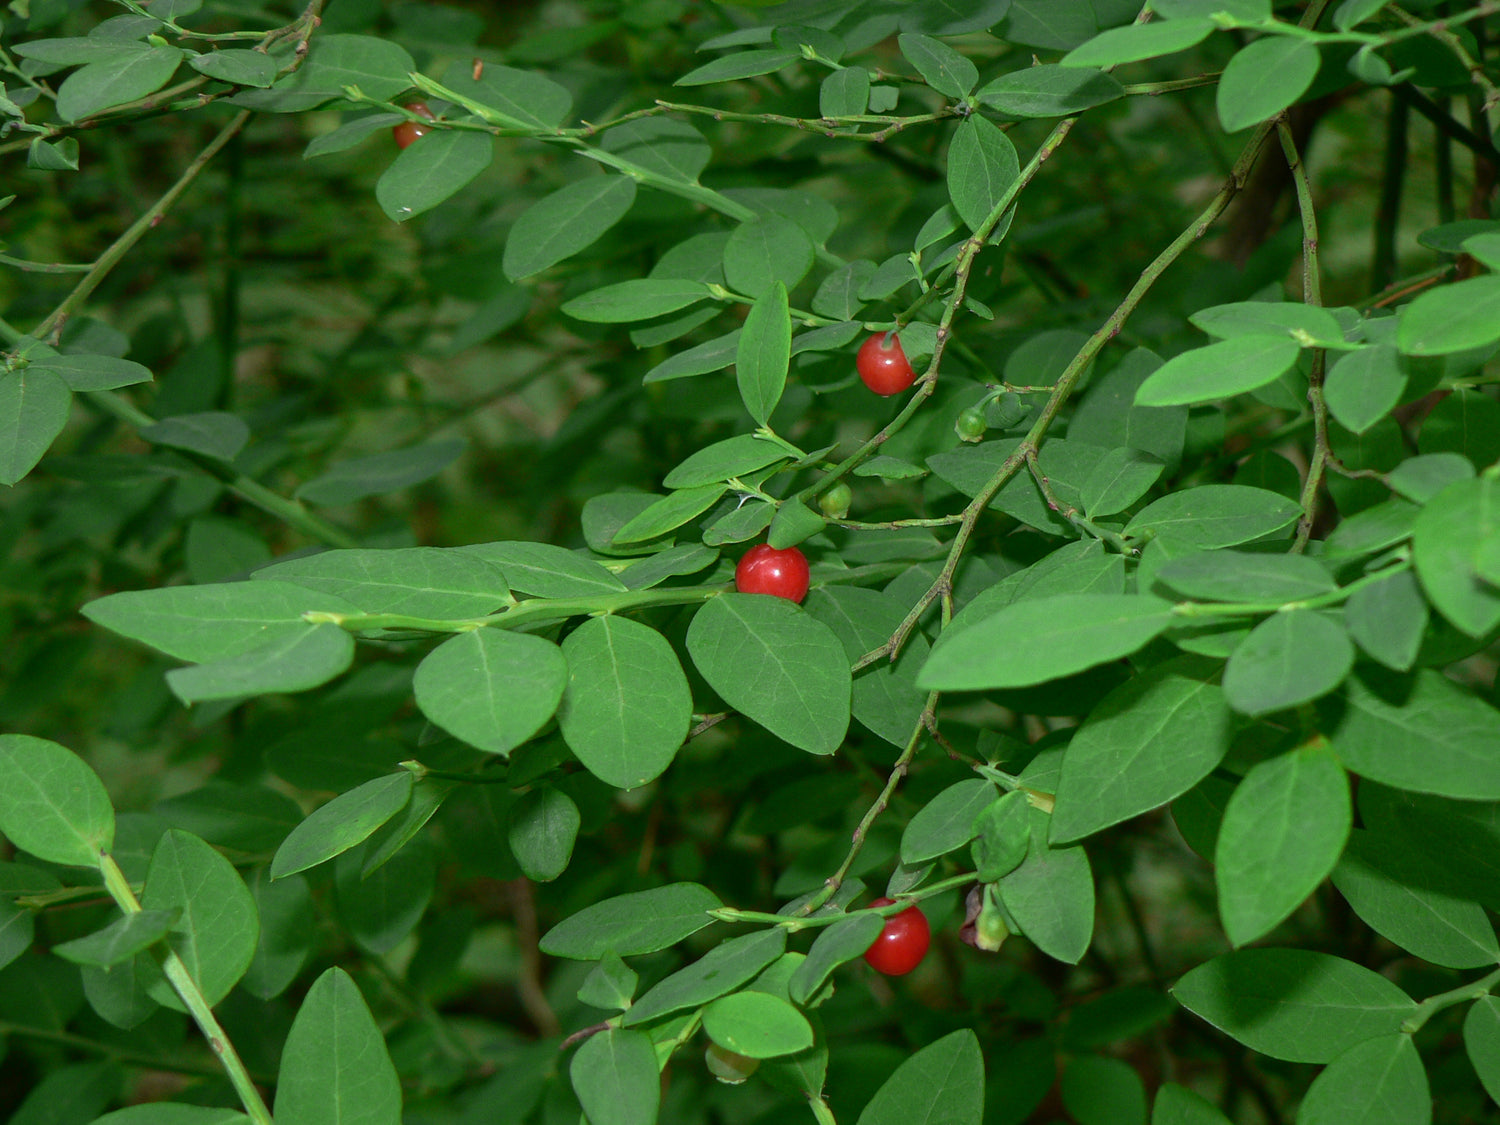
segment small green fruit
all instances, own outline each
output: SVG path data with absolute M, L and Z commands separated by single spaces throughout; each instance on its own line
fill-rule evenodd
M 966 442 L 978 442 L 982 440 L 988 427 L 986 420 L 982 411 L 976 408 L 970 408 L 961 412 L 957 417 L 954 427 L 957 437 Z
M 822 512 L 825 517 L 832 520 L 838 520 L 846 517 L 853 497 L 852 490 L 849 485 L 841 481 L 820 496 L 819 505 Z
M 741 1084 L 753 1074 L 760 1065 L 760 1060 L 735 1053 L 715 1044 L 710 1044 L 705 1052 L 705 1063 L 709 1071 L 721 1082 L 733 1085 Z

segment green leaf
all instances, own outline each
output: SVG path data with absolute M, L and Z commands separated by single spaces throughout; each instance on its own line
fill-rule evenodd
M 736 357 L 740 330 L 736 329 L 724 335 L 676 354 L 652 367 L 641 380 L 645 384 L 649 384 L 694 376 L 721 370 L 732 364 Z
M 777 281 L 790 291 L 806 276 L 814 261 L 814 247 L 811 239 L 801 225 L 781 215 L 768 214 L 740 224 L 731 235 L 724 253 L 724 271 L 729 288 L 757 300 L 768 293 Z
M 540 939 L 541 951 L 552 956 L 581 960 L 598 960 L 610 954 L 622 957 L 655 952 L 670 947 L 714 922 L 708 912 L 724 906 L 717 896 L 700 884 L 681 882 L 645 891 L 624 894 L 593 904 L 556 925 Z
M 870 72 L 861 66 L 850 66 L 835 71 L 824 78 L 820 86 L 819 112 L 822 117 L 833 118 L 865 115 L 868 106 L 870 85 Z
M 747 990 L 720 997 L 703 1010 L 703 1027 L 710 1039 L 726 1049 L 751 1058 L 769 1058 L 794 1054 L 814 1046 L 814 1032 L 803 1013 L 786 1000 L 765 992 Z
M 537 274 L 587 248 L 624 217 L 636 199 L 636 182 L 627 176 L 607 175 L 593 177 L 570 184 L 531 205 L 515 221 L 506 240 L 502 267 L 507 277 L 516 280 Z
M 1190 322 L 1211 336 L 1226 340 L 1252 336 L 1268 336 L 1281 339 L 1292 338 L 1304 347 L 1313 345 L 1340 346 L 1344 344 L 1344 331 L 1335 315 L 1325 308 L 1298 302 L 1252 300 L 1212 306 L 1192 313 L 1189 318 Z
M 670 489 L 692 487 L 724 481 L 792 459 L 784 446 L 756 434 L 743 434 L 710 444 L 692 454 L 663 478 L 663 484 Z
M 152 375 L 149 369 L 141 364 L 107 355 L 80 354 L 47 356 L 33 359 L 29 366 L 30 371 L 46 370 L 60 376 L 73 392 L 115 389 L 151 381 Z
M 1364 668 L 1346 683 L 1344 704 L 1327 734 L 1342 763 L 1351 771 L 1393 787 L 1469 800 L 1500 800 L 1500 763 L 1495 754 L 1495 733 L 1500 713 L 1435 670 L 1421 670 L 1413 677 L 1404 677 L 1373 668 Z
M 518 541 L 501 541 L 463 547 L 458 549 L 498 566 L 512 590 L 550 599 L 582 598 L 625 591 L 626 585 L 597 562 L 554 544 Z
M 176 71 L 185 53 L 179 48 L 164 45 L 146 47 L 142 45 L 144 49 L 88 63 L 72 73 L 58 88 L 56 103 L 58 117 L 67 122 L 73 122 L 121 104 L 143 98 L 164 86 Z
M 629 619 L 611 615 L 588 620 L 566 637 L 561 647 L 569 672 L 567 687 L 558 714 L 558 722 L 567 745 L 591 773 L 607 784 L 629 790 L 653 780 L 668 768 L 685 738 L 692 719 L 692 700 L 688 682 L 672 646 L 654 629 Z
M 1500 962 L 1500 947 L 1493 927 L 1481 904 L 1426 884 L 1421 862 L 1410 855 L 1403 843 L 1377 831 L 1354 830 L 1331 877 L 1335 886 L 1364 923 L 1400 947 L 1433 964 L 1456 969 L 1479 969 Z
M 1328 372 L 1324 385 L 1325 400 L 1336 421 L 1353 433 L 1363 433 L 1391 411 L 1403 398 L 1407 385 L 1407 375 L 1400 365 L 1396 350 L 1387 344 L 1358 349 L 1341 356 Z
M 1220 763 L 1230 746 L 1234 722 L 1221 690 L 1213 681 L 1218 665 L 1198 657 L 1182 657 L 1153 667 L 1112 691 L 1092 712 L 1064 750 L 1049 838 L 1055 843 L 1067 843 L 1172 801 L 1193 787 Z
M 744 985 L 785 952 L 786 930 L 780 927 L 771 928 L 725 940 L 697 961 L 663 979 L 634 1002 L 621 1018 L 621 1026 L 631 1026 L 647 1022 L 686 1008 L 700 1007 Z
M 173 828 L 162 836 L 152 855 L 139 901 L 144 909 L 178 914 L 169 942 L 211 1007 L 224 998 L 247 970 L 256 948 L 259 924 L 252 896 L 231 863 L 199 837 Z M 174 991 L 163 978 L 147 988 L 153 1000 L 179 1010 L 184 1010 Z
M 987 119 L 976 114 L 965 119 L 958 127 L 949 148 L 947 176 L 949 196 L 955 209 L 971 230 L 978 231 L 1019 177 L 1019 160 L 1014 146 L 1005 133 Z M 1003 219 L 990 238 L 996 240 L 1007 224 Z
M 1272 554 L 1226 550 L 1216 550 L 1188 555 L 1168 561 L 1156 573 L 1153 584 L 1163 584 L 1188 597 L 1200 601 L 1289 603 L 1331 592 L 1337 588 L 1328 570 L 1316 560 L 1302 555 Z
M 1180 1004 L 1258 1053 L 1291 1062 L 1328 1063 L 1355 1044 L 1400 1030 L 1401 1023 L 1415 1011 L 1416 1003 L 1394 984 L 1374 971 L 1328 954 L 1299 949 L 1249 948 L 1222 955 L 1188 972 L 1171 991 Z
M 852 714 L 857 721 L 887 742 L 904 748 L 925 706 L 927 694 L 914 685 L 915 670 L 927 656 L 928 646 L 924 636 L 912 635 L 897 662 L 879 661 L 861 670 L 853 681 Z M 806 612 L 830 627 L 837 634 L 850 664 L 888 639 L 905 616 L 907 608 L 901 598 L 886 592 L 841 585 L 812 590 L 805 603 Z
M 464 440 L 432 441 L 398 450 L 337 462 L 322 475 L 299 486 L 295 493 L 298 499 L 315 505 L 332 506 L 349 504 L 367 497 L 394 492 L 433 478 L 461 455 L 465 447 Z
M 983 883 L 995 882 L 1015 869 L 1024 859 L 1029 849 L 1031 826 L 1029 803 L 1026 793 L 1016 790 L 1001 797 L 986 808 L 975 820 L 974 827 L 976 835 L 971 851 L 978 880 Z
M 669 118 L 655 117 L 626 122 L 604 134 L 600 147 L 633 165 L 662 179 L 679 183 L 695 183 L 711 156 L 710 146 L 701 133 L 685 122 Z
M 1306 609 L 1292 609 L 1274 613 L 1257 625 L 1230 655 L 1223 676 L 1224 696 L 1235 710 L 1248 715 L 1263 715 L 1311 701 L 1332 691 L 1345 679 L 1353 665 L 1355 651 L 1346 631 L 1339 624 L 1319 612 Z
M 1350 1121 L 1381 1122 L 1385 1125 L 1430 1125 L 1433 1107 L 1426 1073 L 1410 1034 L 1394 1033 L 1355 1044 L 1335 1059 L 1313 1080 L 1297 1114 L 1298 1125 L 1345 1125 Z
M 975 820 L 998 796 L 994 784 L 982 779 L 970 779 L 953 784 L 936 795 L 912 817 L 902 835 L 900 854 L 903 863 L 914 865 L 959 849 L 974 839 L 977 833 Z
M 306 623 L 301 631 L 278 634 L 258 648 L 216 661 L 168 671 L 165 677 L 174 694 L 185 704 L 213 700 L 236 699 L 254 695 L 297 692 L 313 689 L 344 673 L 351 665 L 354 657 L 354 637 L 336 625 Z
M 1475 637 L 1482 637 L 1500 624 L 1500 592 L 1478 574 L 1478 558 L 1482 544 L 1500 534 L 1500 482 L 1484 477 L 1457 481 L 1443 489 L 1418 513 L 1413 529 L 1413 561 L 1425 592 L 1438 611 L 1458 628 Z
M 991 81 L 977 91 L 976 100 L 1006 116 L 1023 119 L 1070 116 L 1124 96 L 1124 88 L 1112 77 L 1099 69 L 1047 64 L 1040 64 L 1013 71 Z
M 511 806 L 508 818 L 508 841 L 512 855 L 526 876 L 536 882 L 547 882 L 557 878 L 565 870 L 572 855 L 581 822 L 578 806 L 562 791 L 544 784 L 530 790 Z
M 1319 69 L 1321 52 L 1308 40 L 1269 35 L 1243 47 L 1230 59 L 1219 81 L 1216 98 L 1218 116 L 1226 132 L 1235 132 L 1274 117 L 1297 101 L 1308 90 Z
M 675 81 L 675 86 L 696 86 L 743 79 L 776 72 L 801 59 L 800 53 L 781 50 L 764 49 L 736 52 L 697 67 Z
M 90 1125 L 251 1125 L 251 1118 L 233 1109 L 204 1107 L 185 1104 L 157 1102 L 137 1105 L 109 1113 L 95 1119 Z
M 1175 622 L 1170 604 L 1152 596 L 1084 593 L 1032 598 L 1015 602 L 965 626 L 945 632 L 918 675 L 917 686 L 930 690 L 968 691 L 1027 686 L 1042 683 L 1133 653 Z
M 871 912 L 861 911 L 839 921 L 820 931 L 809 949 L 806 957 L 796 969 L 789 982 L 789 995 L 792 1000 L 803 1005 L 819 990 L 837 967 L 860 957 L 867 951 L 883 931 L 885 918 Z
M 1240 485 L 1203 485 L 1179 490 L 1153 502 L 1131 519 L 1123 532 L 1128 538 L 1149 535 L 1170 540 L 1179 546 L 1207 548 L 1232 546 L 1261 539 L 1283 530 L 1295 522 L 1302 511 L 1297 503 L 1271 491 Z
M 1295 366 L 1300 352 L 1299 344 L 1290 339 L 1256 335 L 1238 337 L 1183 353 L 1171 359 L 1146 378 L 1137 391 L 1134 400 L 1137 405 L 1157 407 L 1207 403 L 1251 391 L 1275 382 Z
M 55 143 L 49 143 L 43 140 L 41 136 L 35 136 L 28 147 L 26 168 L 47 171 L 76 171 L 79 167 L 80 148 L 76 137 L 63 137 Z
M 358 947 L 376 955 L 388 954 L 409 937 L 427 911 L 436 889 L 436 848 L 426 836 L 417 837 L 382 864 L 371 863 L 374 841 L 340 855 L 334 865 L 334 886 L 338 920 Z
M 656 1050 L 649 1036 L 643 1032 L 610 1028 L 587 1039 L 574 1056 L 569 1071 L 573 1089 L 590 1125 L 656 1125 L 662 1085 Z
M 898 45 L 901 52 L 933 90 L 951 99 L 963 99 L 972 91 L 978 80 L 978 70 L 971 61 L 940 40 L 922 34 L 909 33 L 898 36 Z
M 689 488 L 680 488 L 657 500 L 616 530 L 611 540 L 611 546 L 624 546 L 656 540 L 694 519 L 715 505 L 729 487 L 721 483 Z
M 1464 1019 L 1463 1034 L 1466 1051 L 1473 1066 L 1491 1100 L 1500 1102 L 1500 999 L 1488 994 L 1475 1000 Z
M 302 819 L 301 806 L 284 794 L 261 785 L 212 780 L 201 787 L 156 803 L 151 812 L 171 826 L 192 832 L 213 845 L 247 853 L 273 851 Z
M 392 99 L 410 87 L 412 73 L 416 67 L 411 55 L 396 43 L 380 37 L 354 34 L 329 33 L 317 35 L 311 39 L 306 59 L 296 71 L 280 80 L 269 90 L 250 90 L 230 100 L 233 104 L 276 112 L 301 112 L 333 99 L 345 97 L 345 87 L 355 86 L 366 96 L 379 100 Z
M 1435 452 L 1407 458 L 1386 475 L 1393 492 L 1419 504 L 1427 504 L 1437 497 L 1445 487 L 1456 482 L 1472 480 L 1476 477 L 1473 464 L 1467 457 L 1455 452 Z M 1431 419 L 1430 414 L 1424 422 L 1424 432 Z
M 0 376 L 0 484 L 13 485 L 23 478 L 40 460 L 67 422 L 72 393 L 64 379 L 53 371 L 33 366 Z
M 288 835 L 276 852 L 270 868 L 270 878 L 274 880 L 306 870 L 338 855 L 359 844 L 405 807 L 411 796 L 414 775 L 403 770 L 367 782 L 331 800 L 312 813 Z
M 494 629 L 479 629 L 450 638 L 427 655 L 418 666 L 413 681 L 417 704 L 430 720 L 459 739 L 489 753 L 506 755 L 533 736 L 556 712 L 567 683 L 568 667 L 557 645 L 539 636 Z
M 1020 928 L 1020 932 L 1048 956 L 1070 964 L 1077 964 L 1086 952 L 1092 939 L 1095 914 L 1095 898 L 1092 871 L 1086 852 L 1081 846 L 1054 848 L 1047 844 L 1048 815 L 1032 808 L 1029 851 L 1024 861 L 999 881 L 1000 900 Z
M 1272 0 L 1153 0 L 1152 11 L 1158 16 L 1164 19 L 1199 18 L 1218 14 L 1229 17 L 1231 21 L 1246 24 L 1256 24 L 1270 19 L 1272 15 Z
M 0 832 L 16 847 L 50 863 L 96 868 L 101 854 L 112 849 L 116 824 L 110 799 L 97 774 L 78 756 L 55 742 L 20 734 L 0 734 L 0 773 L 9 780 L 0 789 Z
M 1352 815 L 1348 780 L 1335 757 L 1323 746 L 1314 744 L 1254 765 L 1236 789 L 1226 809 L 1218 838 L 1215 859 L 1220 913 L 1229 941 L 1239 946 L 1263 936 L 1290 915 L 1333 870 L 1350 831 Z
M 766 426 L 783 393 L 789 366 L 791 334 L 787 289 L 779 280 L 755 301 L 747 316 L 737 344 L 736 373 L 740 394 L 751 417 L 761 426 Z
M 84 937 L 54 945 L 52 952 L 68 961 L 107 968 L 132 958 L 166 936 L 177 919 L 175 911 L 158 910 L 148 911 L 143 910 L 117 919 L 102 929 Z
M 121 1069 L 114 1061 L 64 1064 L 53 1069 L 31 1088 L 15 1113 L 8 1118 L 8 1125 L 72 1125 L 90 1120 L 120 1096 L 122 1083 Z
M 707 602 L 694 616 L 686 637 L 687 648 L 697 668 L 712 687 L 731 706 L 790 744 L 814 754 L 834 754 L 844 739 L 850 715 L 851 680 L 848 660 L 839 639 L 828 627 L 785 599 L 753 594 L 724 594 Z
M 929 1122 L 933 1125 L 980 1125 L 984 1104 L 984 1060 L 976 1035 L 970 1028 L 953 1032 L 926 1046 L 901 1062 L 876 1092 L 859 1116 L 856 1125 L 910 1125 L 914 1122 Z
M 617 956 L 607 955 L 590 971 L 577 993 L 580 1002 L 606 1010 L 622 1010 L 629 1007 L 639 982 L 639 976 Z
M 1424 292 L 1401 310 L 1396 342 L 1401 352 L 1409 356 L 1439 356 L 1490 345 L 1500 340 L 1500 275 L 1483 275 Z
M 1152 1112 L 1151 1125 L 1230 1125 L 1229 1119 L 1204 1097 L 1184 1087 L 1167 1081 L 1159 1087 Z
M 282 994 L 298 976 L 314 951 L 316 924 L 315 906 L 307 880 L 299 875 L 271 881 L 268 865 L 260 865 L 249 874 L 248 883 L 260 923 L 257 945 L 251 961 L 240 983 L 242 988 L 261 1000 L 270 1000 Z
M 927 464 L 938 476 L 968 496 L 977 496 L 1010 459 L 1017 457 L 1022 442 L 1019 438 L 988 441 L 927 457 Z M 1043 444 L 1036 463 L 1060 503 L 1076 507 L 1082 504 L 1081 488 L 1109 458 L 1109 450 L 1083 442 L 1051 438 Z M 989 505 L 1033 527 L 1052 533 L 1074 536 L 1076 532 L 1043 495 L 1031 474 L 1023 469 L 1004 484 Z
M 474 78 L 470 61 L 453 62 L 445 71 L 442 82 L 445 88 L 478 105 L 485 117 L 495 123 L 544 132 L 553 132 L 567 118 L 572 106 L 572 96 L 566 88 L 544 75 L 487 62 L 479 78 Z
M 215 411 L 174 416 L 139 429 L 140 436 L 155 444 L 187 450 L 223 461 L 232 461 L 241 451 L 250 438 L 249 426 L 236 415 Z
M 370 613 L 445 619 L 483 616 L 501 607 L 509 591 L 500 567 L 460 551 L 426 547 L 334 550 L 261 567 L 252 576 L 257 580 L 272 579 L 332 594 Z
M 309 611 L 356 614 L 359 608 L 333 595 L 284 582 L 266 581 L 172 587 L 116 593 L 86 604 L 81 611 L 93 622 L 182 660 L 205 663 L 247 654 L 272 643 L 302 638 L 310 626 L 303 615 Z
M 376 200 L 389 219 L 404 222 L 440 204 L 462 189 L 488 167 L 493 158 L 494 138 L 486 133 L 435 128 L 402 151 L 375 183 Z
M 1094 520 L 1121 512 L 1145 495 L 1164 471 L 1165 465 L 1152 455 L 1126 447 L 1116 447 L 1106 453 L 1079 486 L 1079 499 L 1084 512 Z
M 601 323 L 616 323 L 647 319 L 683 309 L 710 297 L 709 289 L 701 282 L 672 279 L 639 278 L 611 284 L 576 297 L 564 303 L 560 310 L 578 320 Z
M 1083 1055 L 1069 1062 L 1060 1080 L 1059 1089 L 1063 1105 L 1080 1125 L 1146 1125 L 1147 1099 L 1144 1083 L 1134 1068 L 1123 1060 L 1105 1056 Z
M 1416 661 L 1429 620 L 1428 603 L 1423 597 L 1416 578 L 1410 570 L 1401 569 L 1380 580 L 1354 590 L 1345 602 L 1344 611 L 1345 626 L 1351 639 L 1367 654 L 1387 667 L 1400 671 L 1409 670 Z
M 1105 68 L 1125 63 L 1155 58 L 1182 51 L 1199 43 L 1215 30 L 1215 24 L 1206 18 L 1136 24 L 1102 31 L 1087 42 L 1068 52 L 1060 61 L 1063 66 Z
M 35 911 L 19 906 L 8 898 L 0 898 L 0 970 L 8 965 L 30 948 L 35 936 Z M 54 946 L 52 951 L 57 952 L 58 947 Z
M 340 968 L 329 968 L 315 981 L 305 997 L 284 1043 L 273 1111 L 279 1125 L 400 1125 L 402 1099 L 399 1079 L 382 1034 L 352 979 Z
M 249 49 L 221 49 L 189 57 L 188 65 L 199 72 L 215 79 L 235 85 L 263 88 L 270 87 L 277 77 L 278 63 L 269 54 Z

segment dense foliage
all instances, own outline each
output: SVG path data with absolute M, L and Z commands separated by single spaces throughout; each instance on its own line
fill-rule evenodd
M 721 1125 L 813 1119 L 821 1125 L 1179 1125 L 1475 1122 L 1500 1100 L 1500 725 L 1495 668 L 1500 624 L 1500 221 L 1496 221 L 1499 2 L 1346 0 L 549 0 L 508 11 L 486 3 L 11 0 L 0 18 L 0 345 L 4 678 L 0 693 L 0 1112 L 23 1125 Z

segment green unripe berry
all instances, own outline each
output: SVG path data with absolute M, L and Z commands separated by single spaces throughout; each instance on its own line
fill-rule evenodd
M 841 481 L 819 496 L 819 507 L 826 518 L 833 520 L 843 519 L 847 516 L 853 496 L 852 490 L 848 484 Z
M 988 427 L 986 420 L 982 411 L 976 408 L 970 408 L 961 412 L 957 417 L 954 427 L 957 437 L 966 442 L 977 442 L 981 441 Z
M 735 1053 L 715 1044 L 710 1044 L 705 1052 L 705 1066 L 721 1082 L 734 1085 L 742 1083 L 756 1071 L 760 1065 L 760 1060 Z

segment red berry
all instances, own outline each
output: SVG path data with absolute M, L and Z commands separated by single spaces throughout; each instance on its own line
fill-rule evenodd
M 887 341 L 886 333 L 877 333 L 868 337 L 858 352 L 856 366 L 860 378 L 871 391 L 883 397 L 891 396 L 907 389 L 915 381 L 915 374 L 905 354 L 898 337 L 892 334 Z
M 865 960 L 875 969 L 885 975 L 898 976 L 911 972 L 923 959 L 930 945 L 930 929 L 928 921 L 918 907 L 913 906 L 886 919 L 884 929 L 864 955 Z M 882 897 L 871 903 L 872 908 L 892 904 L 893 899 Z
M 403 121 L 394 127 L 392 131 L 395 142 L 400 149 L 404 149 L 431 130 L 427 127 L 415 121 Z M 408 103 L 404 108 L 430 121 L 436 119 L 425 102 Z
M 778 550 L 766 544 L 760 544 L 748 550 L 738 563 L 735 574 L 736 589 L 741 593 L 764 594 L 786 598 L 800 603 L 807 594 L 810 583 L 809 565 L 803 553 L 795 547 Z

